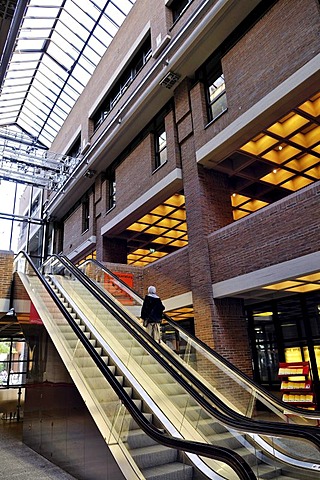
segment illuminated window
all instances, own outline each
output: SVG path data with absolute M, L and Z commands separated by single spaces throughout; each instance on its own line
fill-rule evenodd
M 155 132 L 155 168 L 157 168 L 163 165 L 167 160 L 167 145 L 166 134 L 164 124 Z
M 109 211 L 111 209 L 116 206 L 116 188 L 115 171 L 111 171 L 113 172 L 110 172 L 108 182 L 108 204 L 107 206 Z
M 226 96 L 225 83 L 223 74 L 221 74 L 212 82 L 208 89 L 209 101 L 209 112 L 210 120 L 213 120 L 218 117 L 227 110 L 227 101 Z

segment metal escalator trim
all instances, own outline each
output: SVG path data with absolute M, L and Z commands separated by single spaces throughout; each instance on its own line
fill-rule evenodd
M 170 428 L 170 424 L 163 415 L 163 413 L 154 402 L 144 387 L 141 387 L 136 378 L 126 366 L 111 347 L 106 342 L 102 336 L 96 328 L 77 306 L 77 302 L 73 300 L 71 292 L 67 292 L 64 287 L 54 275 L 51 279 L 68 302 L 78 316 L 84 319 L 86 324 L 106 353 L 118 367 L 121 372 L 141 397 L 148 405 L 171 435 L 180 436 L 178 430 Z M 279 450 L 275 450 L 272 445 L 260 437 L 258 443 L 253 433 L 252 437 L 266 452 L 275 459 L 288 464 L 288 457 Z M 315 466 L 313 462 L 304 460 L 303 462 L 299 460 L 295 460 L 295 467 L 314 470 Z M 262 458 L 266 458 L 263 454 Z M 69 282 L 72 286 L 72 281 Z M 250 446 L 248 443 L 249 449 L 250 451 Z
M 285 436 L 302 438 L 311 442 L 320 450 L 320 432 L 317 427 L 286 424 L 281 424 L 274 422 L 267 422 L 248 419 L 232 411 L 219 399 L 200 382 L 191 372 L 186 369 L 170 355 L 166 352 L 135 322 L 134 326 L 132 319 L 113 301 L 99 289 L 98 296 L 103 297 L 100 301 L 110 312 L 110 304 L 116 312 L 115 314 L 120 322 L 125 325 L 122 316 L 131 326 L 125 326 L 130 332 L 149 352 L 153 356 L 162 364 L 187 391 L 199 404 L 223 423 L 234 429 L 262 435 Z M 69 268 L 79 281 L 83 280 L 87 285 L 88 290 L 97 298 L 96 286 L 92 280 L 79 271 L 68 259 L 60 256 L 52 255 L 57 258 L 68 268 Z M 179 374 L 171 367 L 172 362 L 179 371 L 183 370 L 183 374 L 191 383 L 204 392 L 205 396 L 217 404 L 222 411 L 228 411 L 228 416 L 222 414 L 208 403 L 205 398 L 198 394 L 190 383 L 183 380 Z M 155 350 L 159 351 L 161 348 L 161 357 Z M 167 358 L 167 362 L 163 360 L 163 356 Z M 139 330 L 139 335 L 135 332 Z
M 228 368 L 242 380 L 249 384 L 254 389 L 258 391 L 260 395 L 276 406 L 280 406 L 286 412 L 301 415 L 303 414 L 306 418 L 315 419 L 319 419 L 320 411 L 315 411 L 311 412 L 306 410 L 302 411 L 298 408 L 294 406 L 289 406 L 284 402 L 270 393 L 260 385 L 255 382 L 247 375 L 230 362 L 199 339 L 187 331 L 170 317 L 164 313 L 164 317 L 174 328 L 183 332 L 185 336 L 190 337 L 196 344 L 223 364 Z M 88 263 L 93 263 L 122 284 L 125 289 L 132 292 L 137 297 L 139 297 L 142 305 L 143 300 L 132 288 L 128 286 L 110 270 L 95 259 L 87 259 L 78 266 L 80 267 Z
M 208 443 L 196 442 L 173 437 L 166 434 L 149 422 L 143 415 L 128 394 L 113 376 L 105 364 L 88 339 L 76 324 L 68 311 L 61 302 L 44 277 L 35 266 L 30 257 L 26 252 L 19 252 L 16 256 L 16 261 L 19 256 L 24 256 L 28 263 L 32 268 L 34 272 L 78 337 L 99 369 L 132 416 L 145 433 L 157 442 L 168 447 L 185 452 L 189 452 L 198 456 L 208 457 L 225 463 L 234 470 L 241 480 L 256 480 L 255 474 L 247 463 L 239 454 L 224 447 L 217 447 Z

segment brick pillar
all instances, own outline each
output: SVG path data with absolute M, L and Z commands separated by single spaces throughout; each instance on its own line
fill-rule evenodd
M 210 258 L 207 237 L 211 232 L 215 231 L 232 222 L 232 211 L 227 177 L 220 173 L 197 165 L 196 158 L 195 138 L 193 132 L 193 122 L 187 82 L 183 82 L 176 90 L 176 114 L 179 142 L 180 142 L 188 232 L 188 244 L 190 275 L 195 319 L 195 331 L 197 336 L 236 365 L 247 373 L 251 372 L 251 364 L 246 324 L 243 318 L 242 302 L 234 299 L 225 299 L 217 301 L 213 300 L 212 284 L 214 280 L 214 258 Z
M 102 257 L 101 261 L 105 262 L 118 263 L 127 264 L 127 244 L 126 240 L 119 239 L 115 238 L 109 238 L 103 237 L 103 246 Z
M 0 287 L 0 299 L 1 309 L 0 313 L 1 315 L 6 313 L 12 305 L 10 305 L 11 294 L 12 276 L 14 255 L 12 251 L 0 251 L 0 276 L 1 280 Z

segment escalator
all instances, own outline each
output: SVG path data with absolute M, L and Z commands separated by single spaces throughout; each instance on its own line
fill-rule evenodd
M 209 478 L 253 478 L 312 479 L 317 475 L 320 442 L 317 429 L 309 426 L 267 425 L 244 418 L 237 412 L 230 416 L 210 393 L 210 388 L 194 378 L 196 386 L 189 379 L 181 361 L 174 359 L 169 348 L 156 345 L 139 324 L 136 318 L 116 300 L 105 297 L 90 280 L 86 280 L 63 258 L 54 257 L 44 268 L 46 280 L 39 274 L 25 255 L 20 254 L 16 261 L 16 268 L 25 287 L 42 318 L 44 324 L 100 431 L 116 459 L 121 457 L 128 478 L 190 479 Z M 290 455 L 285 443 L 281 446 L 279 438 L 290 443 Z
M 309 426 L 320 426 L 320 412 L 303 409 L 288 405 L 270 393 L 205 344 L 185 330 L 176 322 L 165 314 L 165 331 L 164 338 L 171 346 L 170 352 L 180 359 L 185 366 L 200 378 L 202 384 L 206 384 L 211 391 L 216 392 L 223 399 L 223 403 L 230 406 L 233 411 L 235 410 L 245 417 L 256 418 L 259 413 L 256 407 L 257 401 L 262 404 L 269 420 L 271 418 L 278 422 L 293 423 Z M 135 315 L 139 315 L 143 299 L 119 278 L 96 260 L 86 260 L 78 268 L 95 283 L 101 291 L 116 298 L 121 304 L 125 308 Z M 239 392 L 240 402 L 234 392 Z M 227 375 L 228 381 L 224 381 Z

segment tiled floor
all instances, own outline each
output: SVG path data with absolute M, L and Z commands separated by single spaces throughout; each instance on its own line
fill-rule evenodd
M 22 422 L 13 421 L 0 419 L 0 480 L 74 480 L 74 477 L 68 474 L 44 458 L 22 443 Z

